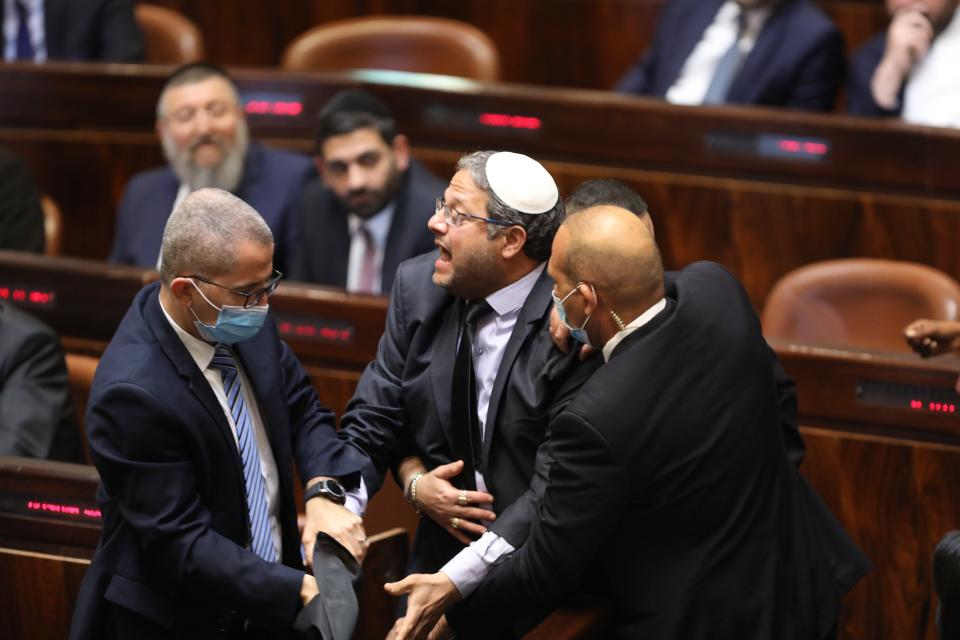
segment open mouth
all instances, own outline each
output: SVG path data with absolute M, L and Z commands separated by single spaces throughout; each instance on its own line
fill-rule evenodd
M 439 250 L 439 260 L 443 262 L 449 262 L 451 259 L 451 253 L 443 245 L 438 242 L 435 243 Z

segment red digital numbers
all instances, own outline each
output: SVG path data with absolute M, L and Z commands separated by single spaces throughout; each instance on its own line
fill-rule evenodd
M 925 410 L 931 412 L 952 414 L 956 412 L 956 405 L 950 403 L 929 401 L 925 404 L 922 400 L 914 399 L 909 402 L 910 408 L 914 410 Z
M 26 303 L 37 306 L 47 306 L 51 305 L 55 302 L 56 296 L 55 291 L 43 290 L 39 290 L 22 287 L 0 286 L 0 300 L 8 300 L 19 303 Z
M 83 517 L 98 520 L 102 519 L 102 514 L 100 509 L 67 504 L 34 500 L 28 500 L 26 503 L 26 508 L 31 511 L 70 516 Z
M 502 127 L 520 129 L 536 130 L 541 128 L 542 122 L 539 118 L 524 116 L 506 114 L 490 113 L 482 113 L 479 117 L 480 123 L 486 126 L 495 127 Z

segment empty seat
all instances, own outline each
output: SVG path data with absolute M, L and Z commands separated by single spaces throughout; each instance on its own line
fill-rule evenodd
M 136 19 L 144 34 L 146 46 L 146 62 L 153 64 L 183 64 L 201 60 L 204 56 L 204 46 L 202 34 L 196 25 L 184 15 L 166 8 L 154 5 L 139 3 L 135 8 Z
M 71 395 L 77 415 L 77 420 L 80 430 L 80 434 L 84 452 L 84 457 L 89 463 L 90 457 L 84 426 L 84 417 L 90 391 L 96 370 L 99 363 L 99 358 L 91 356 L 71 353 L 66 353 L 65 359 L 68 372 L 68 381 Z
M 787 273 L 776 283 L 766 301 L 762 321 L 766 337 L 852 348 L 909 352 L 903 336 L 904 327 L 917 318 L 949 319 L 956 320 L 960 311 L 960 284 L 949 276 L 931 267 L 921 264 L 890 260 L 853 258 L 825 261 L 811 264 Z
M 488 81 L 500 80 L 499 55 L 494 42 L 479 29 L 467 23 L 444 18 L 420 16 L 370 16 L 324 23 L 302 34 L 289 44 L 282 57 L 281 68 L 293 70 L 316 71 L 333 71 L 369 68 L 443 74 Z

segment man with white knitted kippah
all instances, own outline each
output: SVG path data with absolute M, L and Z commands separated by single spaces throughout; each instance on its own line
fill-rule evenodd
M 377 491 L 391 469 L 412 505 L 423 517 L 413 546 L 411 573 L 440 573 L 448 588 L 465 596 L 481 579 L 494 559 L 522 543 L 535 516 L 536 495 L 546 476 L 546 426 L 599 363 L 579 363 L 576 353 L 564 354 L 553 346 L 548 329 L 553 282 L 545 271 L 553 237 L 565 213 L 556 184 L 545 168 L 530 157 L 510 152 L 477 151 L 461 158 L 446 190 L 437 198 L 435 212 L 428 223 L 438 250 L 401 263 L 394 280 L 386 328 L 375 360 L 365 371 L 341 424 L 341 435 L 371 459 L 362 476 L 367 491 Z

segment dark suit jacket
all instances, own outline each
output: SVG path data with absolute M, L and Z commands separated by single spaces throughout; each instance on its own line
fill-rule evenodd
M 44 222 L 38 189 L 29 168 L 19 157 L 4 148 L 0 148 L 0 249 L 4 249 L 42 253 L 45 247 Z
M 310 159 L 301 154 L 265 148 L 256 143 L 250 143 L 241 182 L 235 194 L 249 204 L 261 214 L 273 232 L 276 249 L 273 263 L 282 271 L 288 271 L 287 253 L 296 240 L 294 215 L 304 187 L 315 175 L 315 169 Z M 126 187 L 118 210 L 116 232 L 109 262 L 129 264 L 147 268 L 155 268 L 159 255 L 164 228 L 181 184 L 171 168 L 165 167 L 143 172 L 133 177 Z
M 369 492 L 379 489 L 386 473 L 406 455 L 418 454 L 428 469 L 456 460 L 453 428 L 464 428 L 451 418 L 450 397 L 462 302 L 431 282 L 435 252 L 401 263 L 394 282 L 387 322 L 375 361 L 367 367 L 341 421 L 341 436 L 368 455 L 372 463 L 363 475 Z M 494 508 L 499 517 L 491 528 L 508 541 L 519 544 L 525 538 L 532 518 L 532 494 L 526 493 L 534 479 L 536 462 L 545 463 L 543 443 L 548 423 L 599 363 L 578 363 L 576 354 L 564 355 L 553 347 L 548 328 L 553 282 L 544 271 L 527 298 L 505 350 L 490 399 L 482 453 L 483 476 L 496 500 Z M 411 571 L 435 572 L 463 546 L 429 518 L 422 518 L 416 537 Z M 454 482 L 462 487 L 465 479 L 461 474 Z
M 814 110 L 828 110 L 833 108 L 837 91 L 842 81 L 845 67 L 842 36 L 833 23 L 809 0 L 785 0 L 769 17 L 731 87 L 728 97 L 729 103 L 787 107 Z M 672 0 L 664 9 L 651 45 L 642 59 L 624 75 L 616 87 L 617 91 L 663 97 L 679 76 L 684 64 L 715 17 L 724 0 Z
M 291 275 L 292 279 L 340 287 L 346 287 L 350 245 L 347 212 L 332 190 L 324 186 L 319 176 L 306 187 L 297 215 L 300 229 Z M 427 228 L 427 221 L 434 214 L 435 200 L 447 186 L 414 158 L 404 175 L 395 201 L 396 205 L 387 240 L 382 267 L 381 290 L 385 293 L 390 290 L 397 268 L 402 261 L 432 250 L 434 246 L 433 235 Z
M 870 86 L 873 75 L 885 52 L 886 33 L 881 33 L 870 40 L 859 49 L 851 58 L 850 69 L 847 91 L 847 109 L 849 113 L 857 115 L 884 116 L 898 117 L 901 113 L 903 95 L 906 85 L 900 88 L 900 106 L 893 110 L 888 110 L 875 103 Z
M 309 379 L 270 321 L 255 337 L 237 345 L 236 352 L 257 397 L 279 474 L 279 520 L 282 531 L 282 563 L 267 563 L 246 548 L 249 538 L 248 512 L 241 458 L 227 419 L 206 379 L 164 316 L 158 298 L 159 284 L 153 283 L 139 293 L 101 359 L 93 385 L 86 420 L 91 454 L 102 479 L 98 495 L 104 519 L 102 535 L 76 604 L 70 638 L 208 637 L 229 619 L 248 618 L 274 628 L 278 637 L 287 634 L 300 607 L 299 593 L 303 576 L 290 460 L 295 459 L 301 479 L 318 475 L 319 469 L 355 480 L 361 465 L 352 450 L 336 440 L 333 414 L 321 405 Z
M 142 62 L 145 56 L 145 46 L 143 34 L 134 16 L 133 2 L 129 0 L 44 0 L 44 23 L 47 57 L 51 60 L 93 60 L 119 62 Z M 5 37 L 0 32 L 0 41 Z
M 35 318 L 11 305 L 0 302 L 0 455 L 10 455 L 52 459 L 70 462 L 83 462 L 82 446 L 74 408 L 69 392 L 67 371 L 59 338 L 55 332 Z
M 578 586 L 589 568 L 595 572 L 592 584 L 605 591 L 614 608 L 615 634 L 623 638 L 753 638 L 821 638 L 837 620 L 841 596 L 862 574 L 868 565 L 833 521 L 828 522 L 787 457 L 781 430 L 770 427 L 778 421 L 777 395 L 768 351 L 750 301 L 737 281 L 717 264 L 697 262 L 680 273 L 666 309 L 616 347 L 609 363 L 599 369 L 551 425 L 550 452 L 554 459 L 536 522 L 524 547 L 497 564 L 472 596 L 446 613 L 458 637 L 494 637 L 499 628 L 533 608 L 555 604 Z M 841 536 L 846 556 L 838 559 L 824 543 L 830 534 Z

